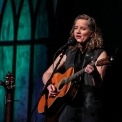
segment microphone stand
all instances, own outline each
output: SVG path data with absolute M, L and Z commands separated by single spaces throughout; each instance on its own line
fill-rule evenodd
M 50 86 L 51 82 L 50 82 L 53 76 L 57 69 L 57 68 L 61 61 L 65 53 L 66 49 L 67 48 L 62 48 L 62 54 L 61 52 L 60 58 L 55 67 L 48 81 L 47 81 L 45 86 L 42 92 L 41 97 L 44 93 L 45 95 L 45 112 L 44 110 L 45 116 L 45 122 L 47 122 L 47 118 L 46 115 L 48 107 L 47 103 L 48 99 L 48 91 L 47 88 L 49 84 Z M 59 50 L 60 52 L 61 50 L 61 49 Z M 51 122 L 51 121 L 50 120 L 50 122 Z
M 45 94 L 45 100 L 46 98 L 45 103 L 44 111 L 45 115 L 45 122 L 46 122 L 47 118 L 46 115 L 48 107 L 47 103 L 48 99 L 48 92 L 47 87 L 52 83 L 50 81 L 56 71 L 58 66 L 60 63 L 60 62 L 62 59 L 66 51 L 66 48 L 62 48 L 62 54 L 61 52 L 60 58 L 55 67 L 49 79 L 46 83 L 44 87 L 38 100 L 37 101 L 37 102 L 34 107 L 34 108 L 31 113 L 27 121 L 28 122 L 30 122 L 32 115 L 36 108 L 42 96 Z M 60 52 L 61 50 L 61 49 L 59 50 Z

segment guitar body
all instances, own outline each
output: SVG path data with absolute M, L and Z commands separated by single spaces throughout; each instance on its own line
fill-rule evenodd
M 54 85 L 57 89 L 59 93 L 58 94 L 57 96 L 53 98 L 54 97 L 51 97 L 47 96 L 47 101 L 46 98 L 46 94 L 43 95 L 40 99 L 38 105 L 38 112 L 40 113 L 44 113 L 45 111 L 45 106 L 47 106 L 46 113 L 49 116 L 51 116 L 59 112 L 64 107 L 66 102 L 71 101 L 73 99 L 77 92 L 77 89 L 74 87 L 73 86 L 71 82 L 68 83 L 61 85 L 63 83 L 63 81 L 65 78 L 69 78 L 73 73 L 74 75 L 74 68 L 72 67 L 70 68 L 63 74 L 59 73 L 55 73 L 52 79 L 51 78 L 51 83 L 54 84 Z M 61 86 L 61 87 L 60 89 L 60 84 Z

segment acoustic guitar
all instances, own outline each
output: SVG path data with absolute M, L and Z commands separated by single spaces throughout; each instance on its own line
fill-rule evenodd
M 6 96 L 5 111 L 5 122 L 12 122 L 13 120 L 12 121 L 13 117 L 13 110 L 12 112 L 13 108 L 14 96 L 14 92 L 15 84 L 14 77 L 12 73 L 8 72 L 6 75 L 6 82 L 5 80 L 4 85 L 6 89 Z
M 75 73 L 74 72 L 74 68 L 72 67 L 70 67 L 66 72 L 62 74 L 63 73 L 58 73 L 58 72 L 54 74 L 51 80 L 51 83 L 54 84 L 54 85 L 58 92 L 58 95 L 55 97 L 51 97 L 47 96 L 46 98 L 46 94 L 43 95 L 40 99 L 38 105 L 38 112 L 40 113 L 44 113 L 45 111 L 45 106 L 47 106 L 46 114 L 49 116 L 51 116 L 59 112 L 60 112 L 65 105 L 65 104 L 67 101 L 71 101 L 75 96 L 77 93 L 78 86 L 75 80 L 77 78 L 84 72 L 84 69 L 82 69 L 79 71 Z M 91 65 L 102 66 L 102 65 L 106 65 L 110 64 L 113 59 L 110 57 L 106 57 L 108 58 L 101 59 L 95 62 L 91 62 Z M 75 82 L 75 86 L 74 84 Z M 47 98 L 47 100 L 45 99 Z

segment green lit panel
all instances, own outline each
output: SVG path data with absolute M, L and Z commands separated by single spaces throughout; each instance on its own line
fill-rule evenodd
M 42 0 L 43 4 L 41 4 L 42 6 L 40 8 L 39 12 L 39 16 L 37 18 L 36 28 L 35 33 L 35 37 L 36 39 L 43 38 L 47 38 L 49 35 L 49 29 L 48 25 L 49 27 L 48 22 L 48 16 L 46 8 L 46 3 L 45 2 L 47 1 L 43 0 Z
M 46 63 L 47 65 L 47 47 L 44 45 L 35 45 L 34 48 L 34 76 L 35 78 L 39 78 L 40 79 L 41 74 L 42 74 L 47 66 Z
M 33 72 L 34 76 L 33 75 L 34 79 L 34 91 L 35 89 L 34 94 L 35 92 L 34 96 L 37 97 L 37 96 L 40 92 L 38 91 L 41 91 L 42 84 L 41 77 L 42 79 L 42 75 L 46 69 L 47 65 L 47 56 L 46 52 L 47 54 L 47 49 L 45 45 L 36 45 L 34 49 L 35 49 L 34 52 L 34 74 Z
M 17 53 L 16 68 L 16 78 L 15 85 L 16 83 L 15 92 L 15 96 L 14 111 L 14 122 L 17 122 L 18 121 L 18 117 L 19 117 L 19 121 L 21 122 L 25 119 L 27 115 L 28 99 L 29 81 L 30 83 L 29 79 L 29 75 L 30 61 L 31 60 L 30 57 L 30 46 L 17 46 Z
M 33 87 L 32 102 L 32 104 L 31 108 L 33 109 L 38 100 L 38 99 L 40 96 L 40 94 L 42 90 L 43 86 L 42 80 L 40 79 L 42 79 L 42 75 L 47 68 L 47 47 L 44 45 L 35 45 L 34 48 L 34 68 L 33 72 L 34 76 L 33 75 L 34 80 Z M 37 115 L 33 114 L 36 115 L 32 117 L 32 122 L 36 121 L 35 120 L 35 118 L 33 118 Z
M 4 0 L 0 0 L 0 12 L 1 14 L 2 5 Z
M 14 36 L 14 28 L 13 21 L 14 23 L 13 18 L 12 9 L 11 5 L 10 0 L 8 0 L 6 5 L 3 17 L 2 25 L 1 30 L 0 36 L 0 40 L 5 41 L 5 40 L 9 41 L 13 40 Z
M 6 46 L 2 47 L 1 45 L 0 50 L 0 80 L 3 82 L 5 82 L 6 78 L 6 74 L 9 72 L 12 72 L 12 68 L 13 58 L 13 47 L 9 46 Z M 3 122 L 4 116 L 5 112 L 4 114 L 4 108 L 5 110 L 4 106 L 5 108 L 5 91 L 4 86 L 0 85 L 0 122 Z
M 30 40 L 31 38 L 31 28 L 30 17 L 30 13 L 28 3 L 28 1 L 27 0 L 24 2 L 24 6 L 22 8 L 20 17 L 19 21 L 19 25 L 18 30 L 17 40 L 24 40 L 22 41 L 26 40 Z

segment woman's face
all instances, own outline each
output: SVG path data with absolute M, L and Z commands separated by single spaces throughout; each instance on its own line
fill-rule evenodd
M 82 44 L 88 41 L 86 40 L 89 40 L 90 36 L 91 38 L 92 33 L 88 25 L 88 21 L 83 19 L 78 19 L 75 24 L 74 29 L 74 33 L 73 31 L 74 36 L 77 41 L 78 42 Z

